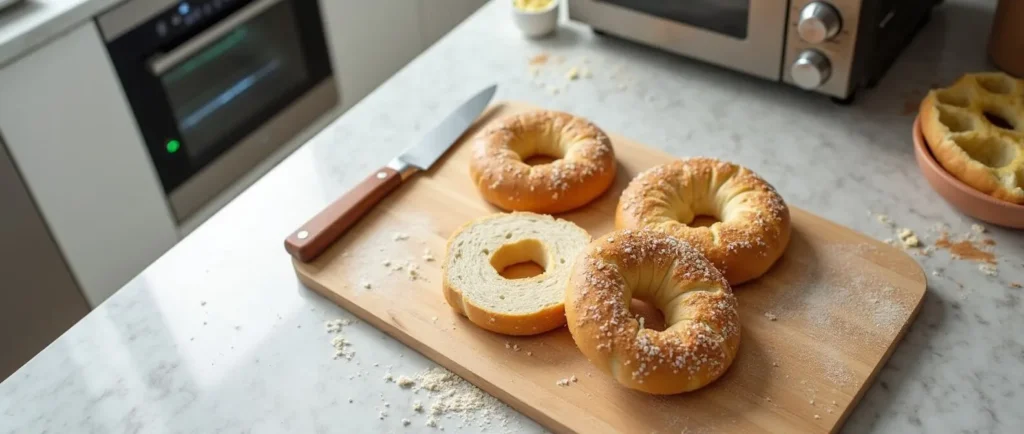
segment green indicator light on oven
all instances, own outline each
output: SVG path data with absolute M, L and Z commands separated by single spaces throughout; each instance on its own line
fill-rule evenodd
M 177 140 L 171 140 L 166 143 L 166 149 L 168 153 L 176 153 L 180 148 L 180 142 Z

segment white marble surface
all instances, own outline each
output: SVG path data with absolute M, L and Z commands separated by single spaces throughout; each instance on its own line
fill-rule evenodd
M 381 379 L 386 372 L 413 373 L 432 363 L 362 322 L 345 331 L 357 354 L 353 361 L 333 360 L 324 320 L 353 316 L 300 286 L 281 245 L 284 235 L 421 135 L 464 98 L 494 81 L 501 85 L 497 98 L 521 100 L 587 116 L 603 127 L 680 155 L 712 155 L 747 164 L 773 182 L 790 203 L 881 239 L 894 235 L 867 213 L 878 212 L 934 241 L 925 229 L 940 221 L 957 233 L 967 232 L 973 222 L 944 203 L 927 185 L 914 164 L 910 136 L 912 118 L 904 109 L 935 83 L 948 83 L 965 71 L 986 69 L 984 50 L 993 1 L 948 1 L 879 86 L 850 107 L 838 107 L 821 97 L 616 41 L 595 38 L 581 26 L 564 26 L 556 38 L 532 43 L 517 35 L 503 2 L 492 2 L 267 175 L 0 386 L 0 432 L 352 432 L 427 431 L 423 416 L 412 413 L 410 395 Z M 999 277 L 984 276 L 973 263 L 951 259 L 944 250 L 918 259 L 927 271 L 942 269 L 942 277 L 932 277 L 920 316 L 845 426 L 846 432 L 1018 432 L 1024 423 L 1024 355 L 1022 290 L 1008 287 L 1010 281 L 1024 282 L 1024 235 L 990 227 L 999 259 Z M 531 83 L 526 60 L 543 51 L 566 58 L 564 65 L 546 67 L 541 80 L 564 84 L 564 71 L 587 58 L 594 77 L 570 83 L 556 96 Z M 538 431 L 533 422 L 513 413 L 515 430 Z M 455 419 L 442 421 L 447 432 L 477 432 L 475 426 L 459 430 Z M 377 418 L 384 401 L 389 402 L 389 418 Z M 402 417 L 411 418 L 412 426 L 402 428 Z
M 0 66 L 5 64 L 41 46 L 72 28 L 91 19 L 96 14 L 123 0 L 24 0 L 18 4 L 0 11 Z

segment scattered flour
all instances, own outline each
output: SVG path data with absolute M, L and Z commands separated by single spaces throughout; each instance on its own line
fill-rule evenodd
M 398 386 L 405 389 L 408 389 L 415 385 L 415 381 L 404 375 L 400 375 L 396 381 Z
M 915 248 L 920 246 L 921 244 L 918 238 L 915 233 L 911 230 L 907 228 L 901 228 L 898 233 L 899 238 L 902 244 L 906 248 Z
M 343 333 L 344 327 L 352 324 L 355 321 L 348 319 L 337 319 L 331 320 L 325 322 L 325 329 L 328 334 L 334 335 L 331 340 L 331 344 L 334 349 L 334 359 L 339 359 L 343 358 L 351 361 L 356 353 L 350 349 L 351 343 L 345 337 Z
M 998 275 L 998 270 L 995 264 L 984 263 L 978 265 L 978 269 L 984 274 L 988 276 L 993 276 L 993 277 Z
M 815 252 L 816 257 L 795 259 L 796 263 L 789 266 L 798 271 L 775 305 L 766 306 L 765 312 L 780 317 L 784 317 L 798 323 L 806 321 L 808 334 L 827 351 L 810 351 L 799 354 L 797 359 L 800 363 L 837 386 L 852 386 L 858 378 L 855 372 L 845 364 L 845 349 L 857 342 L 879 347 L 887 346 L 899 331 L 913 308 L 904 299 L 904 293 L 891 286 L 887 280 L 862 272 L 851 264 L 861 263 L 876 256 L 881 248 L 870 244 L 835 244 Z
M 475 423 L 477 427 L 482 428 L 490 426 L 494 418 L 500 418 L 499 422 L 502 427 L 506 427 L 509 422 L 505 415 L 507 407 L 497 399 L 474 386 L 448 370 L 438 367 L 418 373 L 413 380 L 416 384 L 415 392 L 422 390 L 428 392 L 431 403 L 430 408 L 431 417 L 426 422 L 427 427 L 437 427 L 441 416 L 460 415 L 464 424 Z M 414 411 L 423 412 L 423 404 L 416 400 L 413 405 Z
M 410 238 L 409 234 L 401 232 L 396 232 L 392 234 L 392 240 L 395 241 L 402 241 L 406 240 Z

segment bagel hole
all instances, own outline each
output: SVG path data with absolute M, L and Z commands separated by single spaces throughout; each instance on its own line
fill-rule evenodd
M 548 164 L 558 160 L 560 158 L 549 155 L 537 154 L 526 157 L 523 162 L 530 166 L 538 166 Z
M 503 245 L 494 252 L 490 259 L 490 263 L 497 273 L 506 279 L 520 279 L 533 277 L 543 274 L 546 270 L 546 251 L 542 243 L 535 239 L 526 239 Z
M 657 331 L 664 331 L 666 328 L 664 314 L 656 307 L 652 304 L 640 299 L 632 298 L 630 305 L 630 312 L 644 319 L 642 328 L 647 329 L 651 329 Z
M 696 227 L 710 227 L 716 223 L 720 223 L 720 221 L 717 217 L 709 215 L 697 215 L 687 226 Z

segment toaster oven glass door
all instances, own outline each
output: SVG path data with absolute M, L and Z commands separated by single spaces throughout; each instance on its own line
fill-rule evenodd
M 654 0 L 602 0 L 602 1 L 681 23 L 703 28 L 740 39 L 745 39 L 748 35 L 748 20 L 750 9 L 750 0 L 694 0 L 676 1 Z

